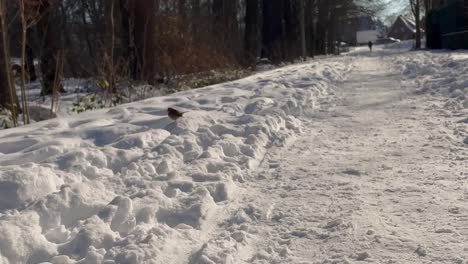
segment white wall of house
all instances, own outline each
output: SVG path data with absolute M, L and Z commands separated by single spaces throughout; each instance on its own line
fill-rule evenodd
M 363 45 L 361 44 L 366 44 L 370 41 L 374 42 L 374 41 L 378 39 L 379 33 L 379 31 L 377 30 L 367 30 L 363 31 L 358 31 L 356 34 L 357 44 Z

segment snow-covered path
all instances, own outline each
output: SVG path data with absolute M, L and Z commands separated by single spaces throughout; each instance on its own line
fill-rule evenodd
M 453 132 L 444 127 L 444 119 L 432 108 L 428 98 L 414 95 L 415 87 L 405 87 L 398 73 L 392 74 L 381 56 L 358 58 L 357 67 L 343 86 L 338 89 L 336 100 L 310 118 L 305 135 L 296 141 L 287 151 L 279 150 L 268 154 L 255 181 L 250 181 L 245 201 L 245 210 L 258 210 L 260 216 L 251 229 L 255 230 L 249 245 L 253 254 L 246 262 L 259 263 L 351 263 L 362 261 L 373 263 L 464 263 L 468 258 L 468 229 L 467 148 L 453 142 L 448 135 Z
M 372 54 L 362 48 L 347 55 L 310 61 L 258 73 L 245 79 L 104 109 L 0 131 L 0 264 L 35 263 L 50 264 L 251 264 L 379 263 L 468 263 L 468 89 L 468 54 L 461 52 L 410 52 L 399 46 L 378 48 Z M 188 111 L 184 117 L 174 122 L 167 117 L 168 106 Z

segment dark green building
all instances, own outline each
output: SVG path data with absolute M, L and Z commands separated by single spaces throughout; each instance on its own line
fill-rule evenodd
M 431 6 L 426 19 L 426 25 L 427 47 L 434 49 L 468 49 L 468 0 L 447 0 L 443 1 L 438 1 L 436 5 Z

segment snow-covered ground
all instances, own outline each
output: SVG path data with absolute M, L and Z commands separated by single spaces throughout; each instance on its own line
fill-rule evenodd
M 362 47 L 344 56 L 311 61 L 260 73 L 237 81 L 72 116 L 60 118 L 0 132 L 0 263 L 45 263 L 60 264 L 83 263 L 188 263 L 192 264 L 267 263 L 463 263 L 468 260 L 468 213 L 466 180 L 468 176 L 468 105 L 467 59 L 464 52 L 409 52 L 401 46 L 380 48 L 371 53 Z M 180 119 L 173 121 L 166 116 L 167 106 L 189 111 Z
M 342 60 L 332 60 L 291 66 L 253 76 L 239 81 L 147 100 L 137 103 L 34 124 L 30 126 L 1 131 L 0 148 L 0 207 L 2 215 L 0 222 L 0 251 L 5 263 L 37 263 L 43 261 L 54 263 L 73 263 L 79 259 L 84 263 L 101 263 L 103 259 L 113 260 L 117 263 L 139 263 L 155 261 L 159 263 L 182 263 L 189 258 L 192 250 L 201 246 L 207 233 L 216 226 L 216 222 L 224 216 L 230 202 L 241 197 L 243 183 L 255 169 L 269 147 L 285 145 L 301 133 L 303 127 L 299 118 L 319 107 L 319 99 L 328 95 L 335 84 L 340 83 L 351 65 Z M 176 122 L 170 120 L 165 113 L 168 106 L 190 111 Z

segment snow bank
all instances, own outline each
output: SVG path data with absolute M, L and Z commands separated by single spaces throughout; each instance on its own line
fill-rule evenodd
M 440 110 L 442 115 L 452 118 L 453 122 L 448 122 L 444 125 L 453 132 L 448 138 L 456 143 L 464 146 L 468 146 L 468 130 L 466 118 L 468 114 L 468 78 L 466 74 L 468 70 L 468 57 L 466 51 L 458 51 L 454 52 L 444 51 L 420 51 L 400 55 L 392 56 L 388 58 L 395 65 L 405 78 L 405 82 L 409 82 L 409 86 L 415 85 L 420 88 L 416 92 L 417 95 L 429 95 L 438 97 L 441 102 L 434 102 L 433 107 Z
M 448 110 L 453 110 L 468 109 L 468 79 L 465 74 L 468 70 L 468 58 L 464 58 L 465 53 L 449 52 L 443 52 L 420 51 L 391 57 L 392 62 L 396 65 L 408 81 L 416 83 L 419 88 L 418 93 L 423 94 L 441 95 L 448 98 L 445 107 Z
M 0 257 L 0 263 L 38 263 L 43 262 L 57 264 L 86 263 L 174 263 L 187 261 L 187 254 L 200 243 L 204 232 L 213 227 L 213 223 L 223 212 L 223 208 L 241 195 L 240 184 L 249 180 L 249 174 L 260 162 L 269 147 L 286 145 L 302 131 L 301 116 L 320 108 L 319 99 L 331 92 L 334 83 L 343 81 L 351 63 L 337 59 L 289 66 L 249 77 L 238 81 L 151 99 L 110 109 L 95 111 L 68 118 L 61 118 L 14 129 L 0 131 Z M 188 111 L 184 117 L 174 122 L 165 115 L 168 106 Z M 226 237 L 226 243 L 241 243 L 244 235 L 236 233 Z M 208 263 L 219 262 L 211 259 L 208 248 L 196 256 Z
M 414 48 L 415 46 L 415 40 L 405 40 L 403 41 L 397 42 L 389 44 L 383 45 L 382 49 L 393 50 L 400 50 L 407 51 Z

